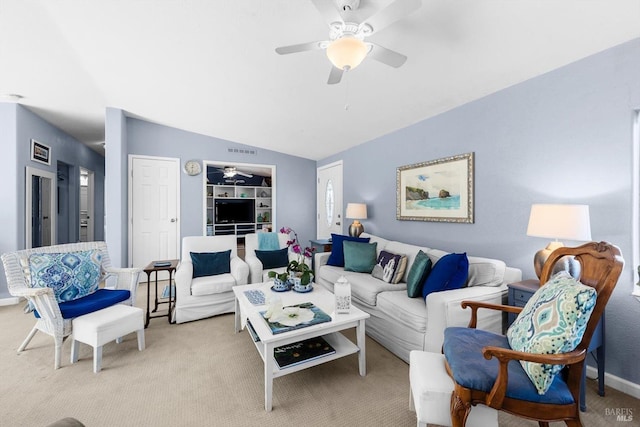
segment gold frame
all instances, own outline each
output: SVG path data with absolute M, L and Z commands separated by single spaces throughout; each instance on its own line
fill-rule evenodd
M 474 152 L 398 167 L 396 174 L 397 181 L 396 216 L 397 220 L 427 221 L 461 223 L 474 223 Z M 438 191 L 437 198 L 429 195 L 430 191 Z

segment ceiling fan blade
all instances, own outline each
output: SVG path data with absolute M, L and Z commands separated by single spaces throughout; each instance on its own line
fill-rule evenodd
M 327 83 L 328 84 L 336 84 L 340 82 L 344 71 L 334 66 L 332 66 L 329 77 Z
M 371 45 L 371 49 L 367 56 L 371 57 L 371 58 L 378 61 L 395 68 L 399 68 L 401 66 L 406 62 L 407 58 L 406 56 L 394 51 L 373 43 L 366 43 Z
M 274 50 L 278 53 L 282 55 L 300 52 L 307 51 L 315 50 L 319 50 L 324 48 L 326 42 L 317 41 L 315 42 L 311 42 L 293 45 L 279 47 Z
M 249 178 L 251 178 L 254 176 L 251 174 L 239 171 L 236 171 L 236 174 L 239 175 Z
M 339 12 L 334 5 L 333 0 L 311 0 L 316 8 L 320 13 L 327 24 L 330 24 L 334 22 L 343 22 Z
M 381 10 L 366 20 L 360 26 L 367 25 L 372 28 L 372 33 L 377 32 L 409 14 L 420 8 L 422 4 L 422 0 L 396 0 L 385 8 Z

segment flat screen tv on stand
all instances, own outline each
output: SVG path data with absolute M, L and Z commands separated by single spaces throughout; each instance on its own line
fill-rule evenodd
M 215 199 L 215 224 L 230 224 L 255 223 L 255 199 Z

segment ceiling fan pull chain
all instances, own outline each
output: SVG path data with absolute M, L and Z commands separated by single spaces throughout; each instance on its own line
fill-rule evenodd
M 348 92 L 349 86 L 349 81 L 348 77 L 349 73 L 349 68 L 347 65 L 344 69 L 344 76 L 345 96 L 345 103 L 344 108 L 347 112 L 349 109 L 349 104 L 348 100 L 349 90 Z

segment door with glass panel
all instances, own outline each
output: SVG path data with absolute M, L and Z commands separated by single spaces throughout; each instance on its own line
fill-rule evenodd
M 322 239 L 331 237 L 331 233 L 342 234 L 343 212 L 343 175 L 342 162 L 341 161 L 317 168 L 317 238 Z

